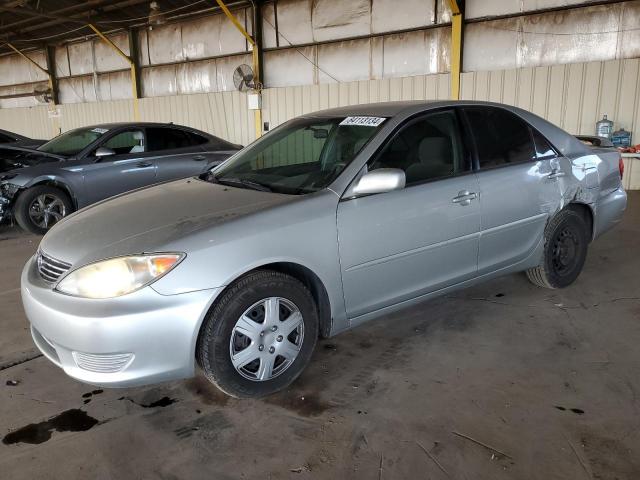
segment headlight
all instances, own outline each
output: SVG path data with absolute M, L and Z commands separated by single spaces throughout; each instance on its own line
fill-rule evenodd
M 13 198 L 13 197 L 20 188 L 19 186 L 11 183 L 4 183 L 4 182 L 0 184 L 0 193 L 4 196 L 9 198 Z
M 122 257 L 101 261 L 82 267 L 72 272 L 62 279 L 55 289 L 60 292 L 79 297 L 99 299 L 118 297 L 132 292 L 141 288 L 158 279 L 176 266 L 184 256 L 183 254 L 151 254 L 145 255 Z

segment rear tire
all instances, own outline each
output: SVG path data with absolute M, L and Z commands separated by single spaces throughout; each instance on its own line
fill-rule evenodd
M 313 297 L 307 288 L 295 278 L 276 271 L 264 270 L 250 273 L 229 286 L 205 318 L 197 343 L 196 354 L 197 360 L 207 379 L 228 395 L 238 398 L 256 398 L 268 395 L 284 389 L 297 378 L 309 362 L 317 341 L 319 325 L 318 313 Z
M 63 191 L 57 188 L 47 185 L 37 185 L 28 189 L 20 194 L 17 199 L 13 211 L 17 222 L 21 228 L 29 232 L 40 235 L 44 234 L 53 226 L 73 211 L 73 205 L 68 195 Z
M 541 287 L 553 289 L 566 287 L 574 282 L 582 270 L 586 258 L 589 239 L 589 234 L 587 226 L 582 215 L 571 209 L 564 209 L 551 219 L 545 230 L 545 241 L 543 261 L 541 265 L 526 271 L 528 279 L 534 284 Z

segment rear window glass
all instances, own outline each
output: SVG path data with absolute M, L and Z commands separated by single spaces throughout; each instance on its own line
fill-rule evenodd
M 192 137 L 182 130 L 171 128 L 147 128 L 148 146 L 148 151 L 159 151 L 186 148 L 194 145 Z
M 505 165 L 532 161 L 536 156 L 529 125 L 525 121 L 508 111 L 498 108 L 476 107 L 464 108 L 476 143 L 481 168 L 490 168 Z

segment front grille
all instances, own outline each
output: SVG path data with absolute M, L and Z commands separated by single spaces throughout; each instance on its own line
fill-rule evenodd
M 42 252 L 38 252 L 37 259 L 37 267 L 40 275 L 47 283 L 54 283 L 66 272 L 71 268 L 71 264 L 58 260 L 47 255 Z
M 134 355 L 132 353 L 116 354 L 93 354 L 78 352 L 73 352 L 73 356 L 76 363 L 82 369 L 98 373 L 114 373 L 123 370 L 132 360 Z

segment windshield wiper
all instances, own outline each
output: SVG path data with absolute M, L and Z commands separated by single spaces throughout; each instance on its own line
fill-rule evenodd
M 268 192 L 272 192 L 271 188 L 261 183 L 246 179 L 234 178 L 236 177 L 228 178 L 219 178 L 214 176 L 212 179 L 213 182 L 225 185 L 240 187 L 244 187 L 255 190 L 259 191 Z

